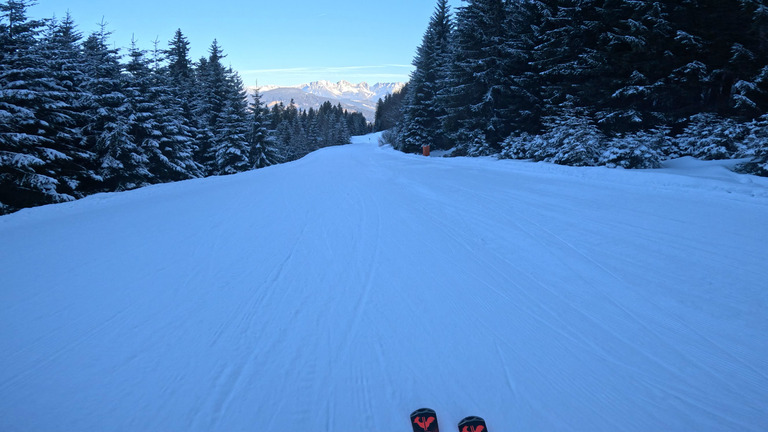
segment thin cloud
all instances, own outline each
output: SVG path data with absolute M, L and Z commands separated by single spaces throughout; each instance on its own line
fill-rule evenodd
M 241 73 L 251 74 L 266 73 L 291 73 L 312 74 L 323 75 L 321 74 L 346 72 L 358 70 L 369 70 L 399 68 L 411 69 L 412 65 L 390 64 L 386 64 L 384 65 L 352 66 L 313 67 L 274 68 L 264 69 L 256 69 L 241 71 Z

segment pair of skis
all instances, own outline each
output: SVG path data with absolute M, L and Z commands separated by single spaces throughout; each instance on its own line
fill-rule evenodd
M 428 408 L 422 408 L 411 413 L 411 423 L 413 428 L 413 432 L 439 432 L 436 412 Z M 485 422 L 482 418 L 475 416 L 471 416 L 465 418 L 458 423 L 459 432 L 488 432 Z

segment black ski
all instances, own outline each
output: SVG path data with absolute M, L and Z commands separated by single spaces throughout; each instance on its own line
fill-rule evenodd
M 487 427 L 484 420 L 482 418 L 475 416 L 471 416 L 465 418 L 458 423 L 459 432 L 487 432 Z
M 414 432 L 439 432 L 438 424 L 435 410 L 427 408 L 423 408 L 415 411 L 410 416 L 412 426 Z

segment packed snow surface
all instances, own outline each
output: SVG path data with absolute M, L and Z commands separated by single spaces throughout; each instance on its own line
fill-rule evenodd
M 491 432 L 532 431 L 766 431 L 768 420 L 768 180 L 734 174 L 719 163 L 678 160 L 661 170 L 637 171 L 566 167 L 517 161 L 427 158 L 376 146 L 376 137 L 366 136 L 351 145 L 320 150 L 299 161 L 239 175 L 163 185 L 23 211 L 0 218 L 0 431 L 410 431 L 408 413 L 423 406 L 437 410 L 442 430 L 451 431 L 464 415 L 484 416 Z

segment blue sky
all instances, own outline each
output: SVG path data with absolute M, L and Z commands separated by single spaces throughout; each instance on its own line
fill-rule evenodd
M 206 55 L 212 41 L 216 38 L 227 56 L 226 61 L 239 71 L 246 85 L 294 85 L 317 80 L 361 82 L 387 82 L 406 81 L 412 68 L 411 62 L 434 9 L 436 0 L 391 0 L 384 2 L 364 0 L 222 0 L 218 1 L 184 0 L 40 0 L 29 11 L 29 16 L 36 18 L 62 17 L 68 9 L 84 36 L 97 29 L 102 16 L 112 34 L 111 40 L 118 47 L 128 47 L 133 35 L 141 48 L 150 49 L 156 37 L 164 49 L 178 27 L 191 42 L 191 55 L 194 61 Z M 463 3 L 459 0 L 450 0 L 454 10 Z

